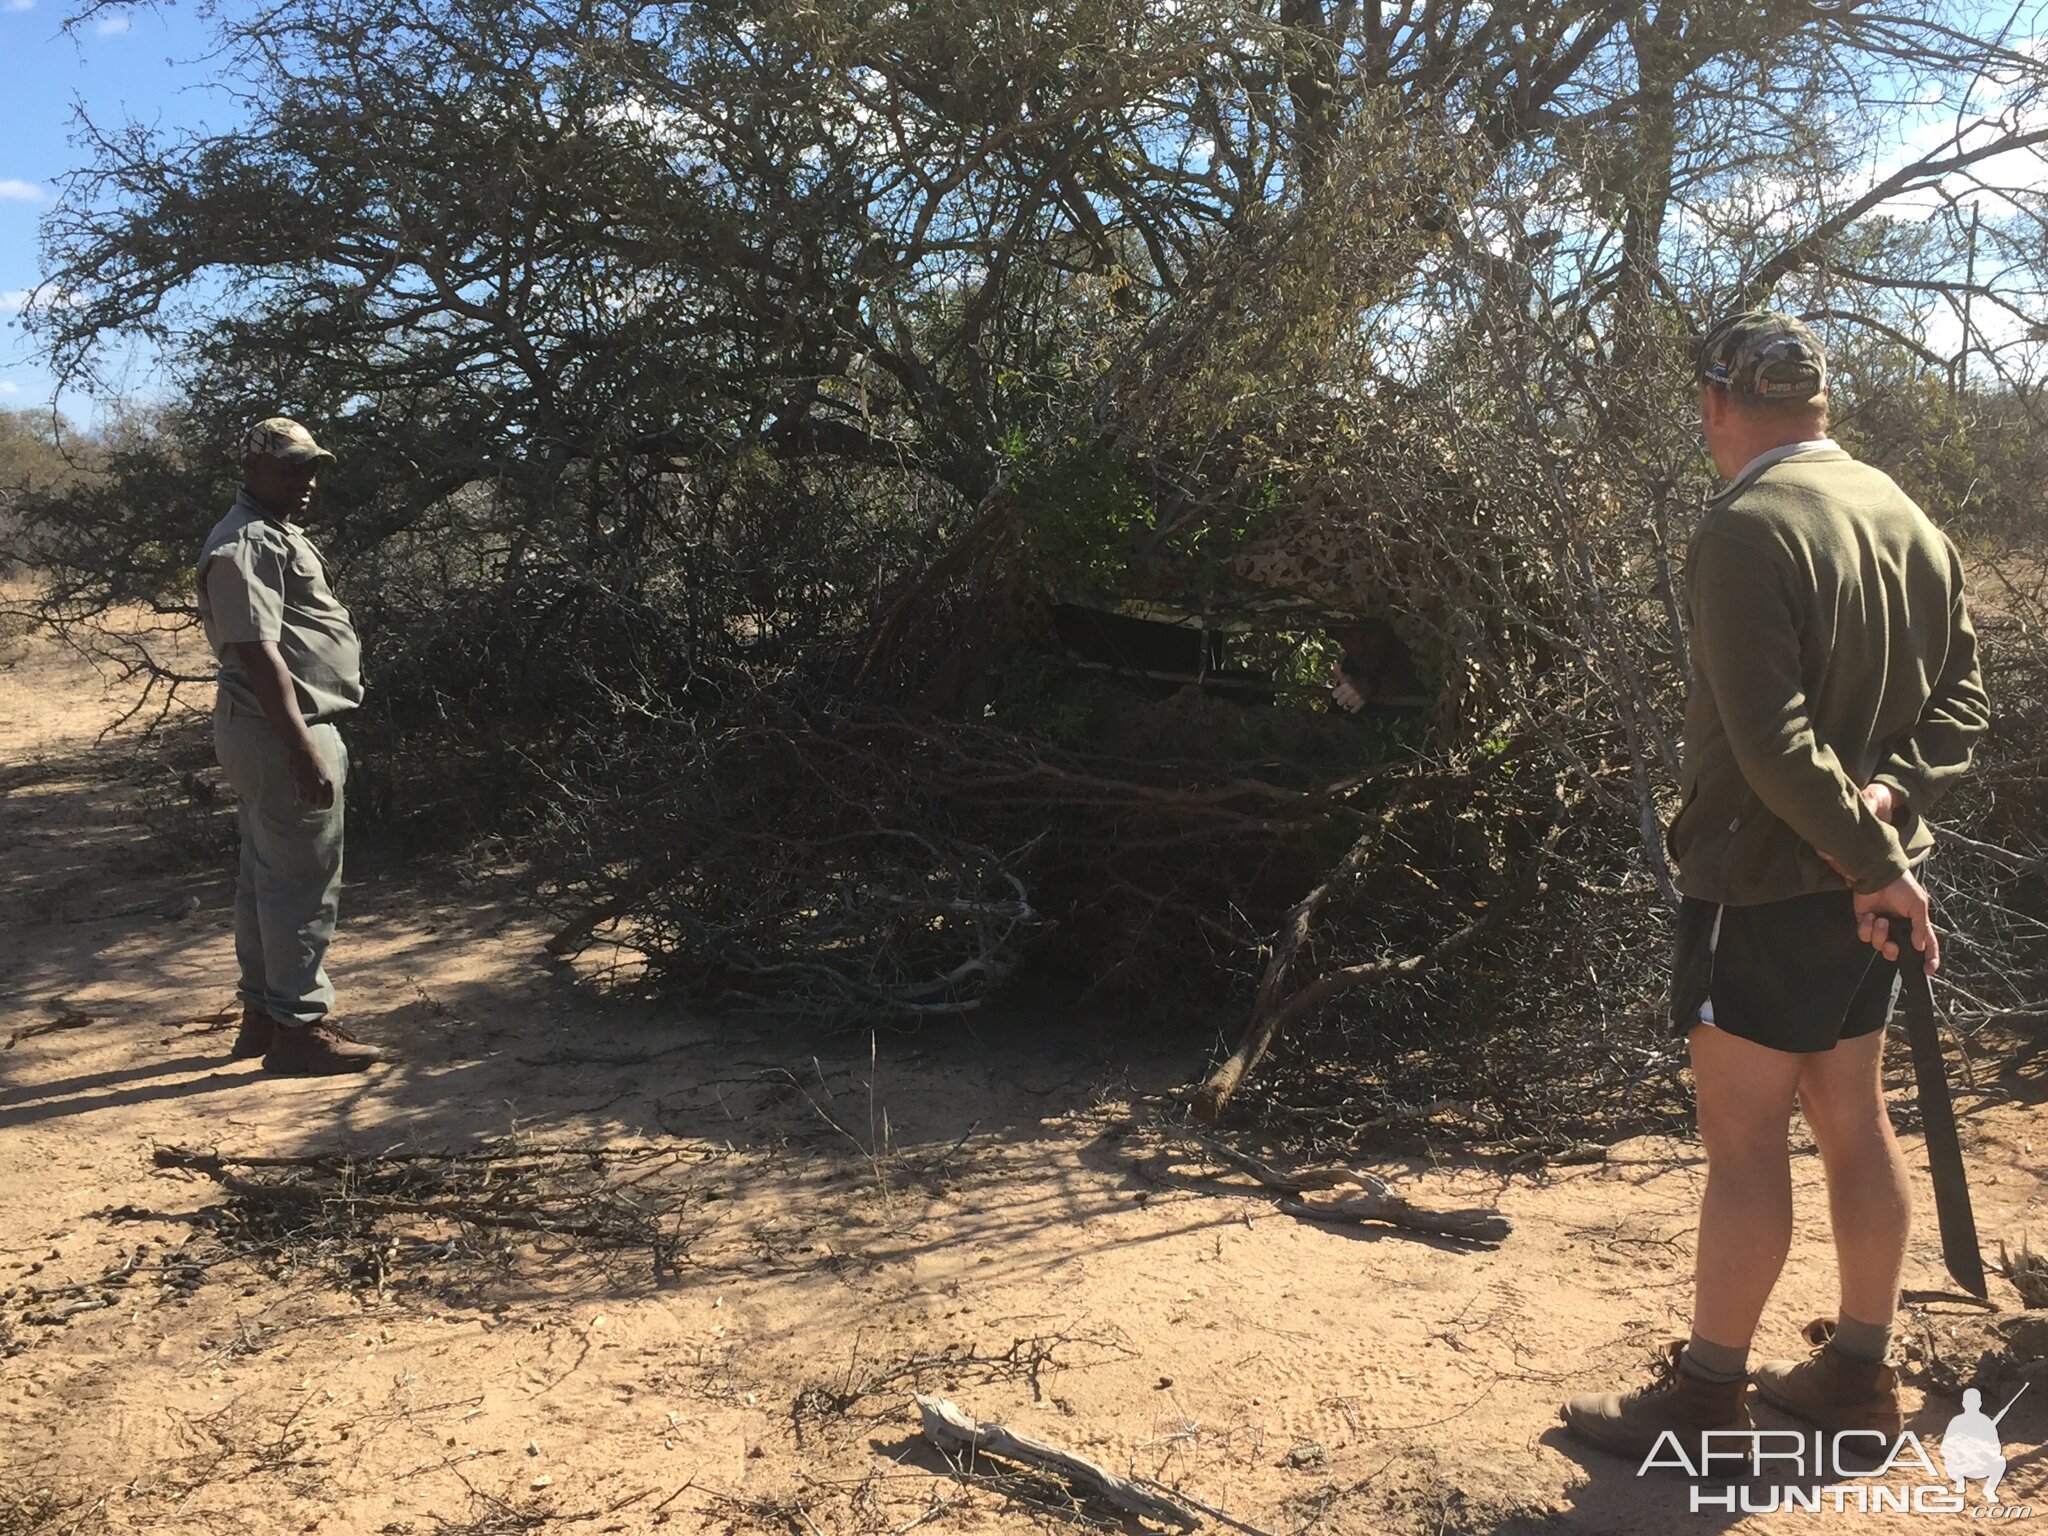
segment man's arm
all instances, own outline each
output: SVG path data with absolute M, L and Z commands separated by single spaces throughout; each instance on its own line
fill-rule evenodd
M 208 561 L 201 574 L 221 641 L 236 657 L 267 722 L 287 749 L 300 800 L 324 810 L 333 806 L 335 786 L 318 753 L 298 706 L 295 688 L 276 641 L 282 634 L 283 578 L 280 553 L 275 548 L 252 541 L 240 544 Z
M 1888 786 L 1912 814 L 1925 817 L 1967 770 L 1977 741 L 1989 726 L 1990 708 L 1981 678 L 1976 637 L 1964 603 L 1959 569 L 1950 618 L 1950 641 L 1945 665 L 1915 726 L 1893 745 L 1871 782 Z
M 286 746 L 300 799 L 322 810 L 333 806 L 336 789 L 299 710 L 292 680 L 277 644 L 270 640 L 233 642 L 233 647 L 268 724 Z

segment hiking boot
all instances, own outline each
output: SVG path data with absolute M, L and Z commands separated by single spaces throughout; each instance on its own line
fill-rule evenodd
M 1852 1431 L 1875 1432 L 1889 1445 L 1901 1435 L 1903 1420 L 1896 1373 L 1890 1364 L 1857 1360 L 1833 1348 L 1834 1322 L 1818 1318 L 1802 1331 L 1813 1351 L 1804 1362 L 1778 1358 L 1759 1365 L 1753 1373 L 1759 1396 L 1771 1406 L 1830 1432 Z
M 1726 1383 L 1708 1382 L 1681 1369 L 1685 1343 L 1672 1339 L 1656 1362 L 1653 1382 L 1624 1394 L 1610 1392 L 1577 1396 L 1561 1407 L 1561 1417 L 1568 1432 L 1591 1446 L 1641 1462 L 1668 1431 L 1675 1434 L 1693 1465 L 1702 1465 L 1700 1435 L 1708 1431 L 1748 1431 L 1754 1425 L 1744 1397 L 1748 1383 L 1742 1378 Z
M 230 1060 L 242 1060 L 263 1057 L 270 1051 L 278 1025 L 265 1010 L 252 1004 L 244 1003 L 239 1030 L 230 1053 Z
M 339 1024 L 324 1020 L 311 1025 L 276 1024 L 273 1042 L 263 1060 L 264 1071 L 286 1075 L 332 1075 L 360 1071 L 386 1058 L 380 1049 L 359 1041 Z

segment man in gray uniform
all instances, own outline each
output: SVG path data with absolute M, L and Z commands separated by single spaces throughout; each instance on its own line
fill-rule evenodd
M 197 562 L 198 606 L 208 641 L 219 661 L 214 730 L 217 756 L 238 799 L 241 844 L 236 911 L 236 944 L 243 1015 L 232 1057 L 262 1057 L 265 1070 L 301 1076 L 358 1071 L 384 1058 L 329 1019 L 335 995 L 323 963 L 336 923 L 343 854 L 343 792 L 348 758 L 335 724 L 361 702 L 360 647 L 347 611 L 333 596 L 318 552 L 293 521 L 309 508 L 320 466 L 334 460 L 303 425 L 277 416 L 252 425 L 244 439 L 244 484 L 229 512 L 204 539 Z

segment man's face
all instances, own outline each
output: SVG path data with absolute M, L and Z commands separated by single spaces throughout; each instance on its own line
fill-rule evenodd
M 271 514 L 287 521 L 303 517 L 311 502 L 320 466 L 318 462 L 291 462 L 260 454 L 249 454 L 244 458 L 245 484 L 252 495 Z

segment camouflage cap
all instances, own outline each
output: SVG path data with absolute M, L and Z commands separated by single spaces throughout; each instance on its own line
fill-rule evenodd
M 1710 328 L 1700 343 L 1695 370 L 1697 381 L 1705 385 L 1791 403 L 1802 403 L 1822 397 L 1828 387 L 1825 352 L 1817 336 L 1801 320 L 1775 311 L 1750 310 L 1725 318 Z
M 279 416 L 259 421 L 248 428 L 243 441 L 243 455 L 256 454 L 292 463 L 334 462 L 334 454 L 320 446 L 306 427 L 291 418 Z

